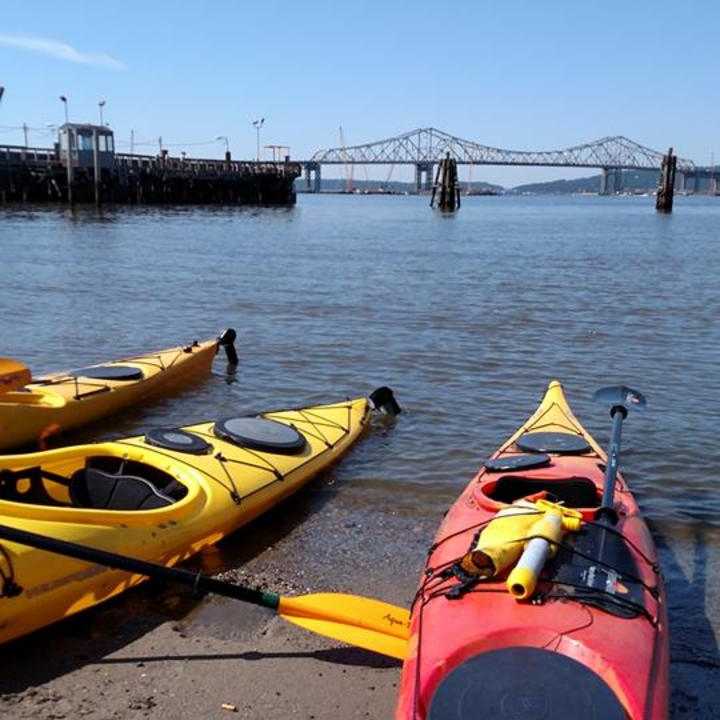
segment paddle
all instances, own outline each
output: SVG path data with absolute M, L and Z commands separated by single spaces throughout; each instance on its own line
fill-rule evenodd
M 598 518 L 611 525 L 617 523 L 617 515 L 613 507 L 614 491 L 619 462 L 622 424 L 630 409 L 644 409 L 646 405 L 645 397 L 637 391 L 623 385 L 606 387 L 599 390 L 594 394 L 593 399 L 606 405 L 610 404 L 610 414 L 613 420 L 611 438 L 607 454 L 608 460 L 605 473 L 604 486 L 601 506 L 598 512 Z
M 0 395 L 9 392 L 17 390 L 31 382 L 32 378 L 30 370 L 25 365 L 18 361 L 10 358 L 0 358 Z
M 290 622 L 324 636 L 398 659 L 404 659 L 409 635 L 410 613 L 405 609 L 377 600 L 340 593 L 321 593 L 290 597 L 284 597 L 272 592 L 226 582 L 180 568 L 170 567 L 53 538 L 0 524 L 0 538 L 46 551 L 164 581 L 174 582 L 191 587 L 198 592 L 212 593 L 268 608 Z

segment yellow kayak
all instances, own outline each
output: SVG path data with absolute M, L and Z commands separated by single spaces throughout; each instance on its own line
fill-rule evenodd
M 209 374 L 213 359 L 220 345 L 225 346 L 229 359 L 236 357 L 232 343 L 235 337 L 234 330 L 227 330 L 218 338 L 153 352 L 141 356 L 126 358 L 67 372 L 48 375 L 34 380 L 17 390 L 0 392 L 0 451 L 40 441 L 55 433 L 82 426 L 124 408 L 181 388 Z
M 0 513 L 3 525 L 167 565 L 179 563 L 271 508 L 340 458 L 363 432 L 374 408 L 398 409 L 390 390 L 383 388 L 370 396 L 333 404 L 270 412 L 183 427 L 151 430 L 144 436 L 0 458 Z M 0 544 L 0 642 L 6 642 L 99 603 L 143 580 L 143 576 L 135 576 L 2 540 Z

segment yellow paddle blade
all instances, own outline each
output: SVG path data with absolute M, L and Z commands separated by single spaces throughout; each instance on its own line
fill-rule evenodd
M 286 620 L 318 634 L 355 646 L 402 660 L 406 655 L 410 624 L 410 614 L 408 610 L 378 600 L 340 593 L 318 593 L 295 597 L 281 597 L 277 611 Z
M 9 392 L 19 389 L 30 383 L 32 378 L 30 370 L 23 364 L 16 360 L 9 358 L 0 358 L 0 395 Z

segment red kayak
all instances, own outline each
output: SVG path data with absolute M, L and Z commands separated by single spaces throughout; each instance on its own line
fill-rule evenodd
M 612 399 L 613 439 L 607 456 L 571 412 L 559 382 L 552 381 L 537 411 L 483 466 L 445 516 L 432 547 L 412 611 L 411 636 L 402 674 L 396 720 L 666 720 L 668 713 L 669 653 L 666 601 L 654 544 L 631 491 L 617 469 L 622 421 L 632 403 L 644 405 L 644 397 L 628 388 L 608 388 L 599 393 L 621 394 L 623 400 Z M 535 523 L 538 517 L 545 523 L 512 535 L 501 523 Z M 546 548 L 533 582 L 531 569 L 538 567 L 535 551 Z M 501 565 L 516 550 L 514 567 Z

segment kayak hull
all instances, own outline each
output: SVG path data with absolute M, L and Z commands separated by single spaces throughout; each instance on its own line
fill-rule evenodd
M 41 467 L 46 475 L 43 489 L 58 505 L 0 500 L 3 524 L 84 545 L 168 565 L 179 563 L 244 525 L 303 487 L 309 480 L 338 460 L 355 442 L 369 422 L 370 406 L 365 398 L 336 404 L 265 413 L 261 417 L 296 429 L 305 440 L 304 449 L 296 454 L 249 449 L 218 437 L 211 422 L 180 429 L 208 443 L 209 450 L 199 455 L 152 446 L 142 437 L 8 457 L 0 460 L 0 475 L 21 474 L 28 468 Z M 7 642 L 97 604 L 140 582 L 145 578 L 60 556 L 11 542 L 1 542 L 3 574 L 22 590 L 17 595 L 0 599 L 0 642 Z M 116 460 L 127 467 L 152 469 L 149 477 L 162 473 L 181 485 L 186 495 L 167 507 L 148 510 L 108 510 L 73 506 L 62 480 L 100 458 L 105 465 Z
M 27 385 L 24 389 L 0 395 L 0 451 L 44 441 L 50 435 L 80 427 L 112 414 L 124 408 L 143 403 L 195 383 L 208 375 L 218 348 L 218 341 L 213 339 L 181 347 L 176 347 L 83 369 L 92 372 L 92 368 L 127 368 L 142 372 L 142 378 L 127 380 L 99 379 L 62 373 L 48 375 Z
M 652 538 L 624 478 L 618 476 L 614 501 L 620 517 L 616 529 L 621 535 L 604 536 L 602 528 L 594 525 L 602 495 L 605 454 L 572 414 L 559 383 L 553 382 L 536 413 L 492 456 L 494 460 L 525 457 L 517 442 L 528 433 L 565 433 L 587 447 L 582 453 L 549 453 L 548 463 L 529 469 L 493 471 L 483 467 L 446 514 L 432 546 L 413 611 L 408 655 L 404 663 L 396 716 L 397 720 L 460 720 L 466 717 L 460 699 L 446 712 L 448 691 L 453 671 L 466 674 L 463 694 L 478 699 L 472 712 L 501 714 L 500 707 L 512 717 L 525 706 L 527 716 L 558 718 L 571 711 L 595 717 L 594 711 L 582 706 L 586 685 L 596 685 L 616 710 L 605 717 L 666 720 L 668 712 L 669 643 L 665 595 Z M 540 579 L 539 592 L 533 601 L 518 601 L 506 590 L 505 575 L 462 587 L 469 578 L 455 573 L 443 578 L 441 569 L 455 567 L 472 546 L 476 533 L 510 502 L 537 492 L 538 488 L 553 490 L 581 512 L 586 525 L 551 562 Z M 500 651 L 522 658 L 526 647 L 545 651 L 549 661 L 567 662 L 571 678 L 553 690 L 551 681 L 536 682 L 529 664 L 518 677 L 481 676 L 481 661 Z M 609 569 L 598 559 L 601 545 L 603 560 L 620 571 L 607 577 L 608 596 L 582 585 Z M 471 683 L 478 682 L 477 696 Z

